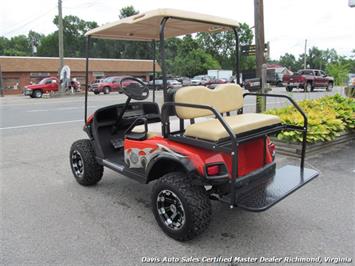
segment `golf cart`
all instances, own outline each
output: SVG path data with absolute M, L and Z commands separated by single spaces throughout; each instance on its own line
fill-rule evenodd
M 87 32 L 86 84 L 88 84 L 89 54 L 90 40 L 94 38 L 140 41 L 159 41 L 160 49 L 160 62 L 162 69 L 164 101 L 161 111 L 157 103 L 145 101 L 149 94 L 148 86 L 138 79 L 130 77 L 121 80 L 122 91 L 127 97 L 126 102 L 100 108 L 87 118 L 88 86 L 85 95 L 85 124 L 84 129 L 89 138 L 73 142 L 70 152 L 70 163 L 73 174 L 78 183 L 84 186 L 92 186 L 100 181 L 105 167 L 143 183 L 155 182 L 151 196 L 152 210 L 158 224 L 167 235 L 179 241 L 189 240 L 203 232 L 207 227 L 211 218 L 211 199 L 250 211 L 264 211 L 319 175 L 317 171 L 304 167 L 307 129 L 307 117 L 295 101 L 284 95 L 248 93 L 243 94 L 240 86 L 236 84 L 221 84 L 213 90 L 203 86 L 191 86 L 172 91 L 167 91 L 167 84 L 164 41 L 166 38 L 201 32 L 212 32 L 230 30 L 234 31 L 236 44 L 236 76 L 239 77 L 239 48 L 238 31 L 239 23 L 232 20 L 190 12 L 168 9 L 160 9 L 129 17 Z M 303 116 L 304 123 L 302 127 L 282 124 L 279 117 L 265 114 L 243 113 L 244 98 L 258 95 L 269 97 L 280 97 L 288 99 Z M 277 169 L 274 158 L 276 148 L 268 136 L 283 130 L 298 130 L 303 132 L 302 156 L 300 166 L 287 165 Z M 155 48 L 153 54 L 155 59 Z

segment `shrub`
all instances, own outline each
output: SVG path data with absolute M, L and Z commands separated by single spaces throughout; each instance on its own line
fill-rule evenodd
M 310 143 L 320 142 L 332 140 L 346 130 L 350 130 L 355 128 L 355 100 L 350 98 L 345 98 L 338 94 L 334 96 L 326 96 L 318 99 L 310 100 L 305 100 L 298 103 L 305 112 L 308 118 L 308 127 L 307 142 Z M 266 113 L 279 116 L 283 123 L 299 126 L 303 126 L 303 118 L 293 106 L 287 106 L 287 107 L 269 110 Z M 288 142 L 302 142 L 302 132 L 296 131 L 284 131 L 277 135 L 278 139 Z

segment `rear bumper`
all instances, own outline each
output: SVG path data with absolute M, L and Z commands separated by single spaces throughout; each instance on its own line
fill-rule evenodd
M 290 82 L 286 83 L 283 83 L 284 88 L 285 87 L 298 88 L 304 88 L 304 83 L 294 82 Z

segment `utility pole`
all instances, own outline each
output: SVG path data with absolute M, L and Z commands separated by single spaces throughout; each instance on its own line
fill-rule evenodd
M 265 64 L 265 60 L 264 51 L 265 47 L 264 30 L 264 23 L 263 4 L 263 0 L 254 0 L 254 17 L 255 29 L 256 63 L 256 78 L 262 78 L 262 65 Z M 265 110 L 266 106 L 266 101 L 265 97 L 257 97 L 256 102 L 256 112 L 261 112 Z M 261 92 L 265 94 L 265 87 L 261 86 Z M 266 81 L 262 81 L 261 84 L 266 84 Z
M 62 9 L 62 0 L 58 0 L 58 23 L 59 27 L 58 31 L 59 45 L 59 53 L 60 65 L 58 73 L 58 77 L 60 77 L 60 72 L 64 65 L 64 54 L 63 35 L 63 28 Z M 62 84 L 60 84 L 61 92 L 62 94 L 64 90 L 64 89 Z
M 305 43 L 304 58 L 304 69 L 308 68 L 307 67 L 307 39 L 305 39 Z

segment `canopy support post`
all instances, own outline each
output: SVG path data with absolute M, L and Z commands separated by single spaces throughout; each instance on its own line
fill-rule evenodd
M 89 35 L 86 39 L 86 63 L 85 80 L 86 84 L 85 89 L 85 106 L 84 117 L 85 125 L 87 122 L 87 104 L 88 98 L 89 80 L 89 57 L 90 43 L 91 39 Z
M 167 96 L 167 77 L 165 59 L 165 53 L 164 32 L 166 24 L 167 20 L 168 22 L 169 17 L 164 17 L 161 22 L 160 25 L 160 44 L 159 42 L 160 48 L 160 56 L 162 73 L 163 83 L 163 89 L 164 103 L 168 101 Z
M 156 69 L 156 44 L 155 40 L 152 40 L 153 54 L 153 78 L 152 82 L 153 86 L 153 101 L 155 104 L 155 94 L 156 90 L 155 85 Z
M 236 28 L 233 28 L 234 33 L 236 42 L 236 48 L 235 46 L 236 53 L 235 64 L 236 69 L 235 73 L 237 81 L 237 84 L 240 85 L 240 66 L 239 49 L 239 36 L 238 32 Z

